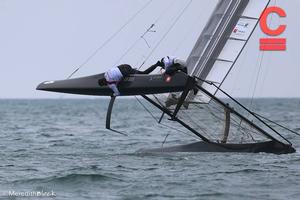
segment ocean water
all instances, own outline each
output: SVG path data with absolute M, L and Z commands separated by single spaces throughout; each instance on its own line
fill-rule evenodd
M 164 145 L 169 146 L 191 142 L 193 138 L 156 124 L 150 115 L 133 99 L 117 100 L 113 114 L 112 127 L 128 135 L 125 136 L 105 129 L 105 117 L 108 103 L 108 99 L 82 100 L 63 100 L 0 100 L 0 199 L 70 199 L 74 200 L 89 199 L 156 199 L 205 199 L 238 199 L 265 199 L 276 200 L 289 199 L 293 200 L 300 199 L 300 138 L 290 134 L 286 135 L 293 143 L 298 152 L 286 155 L 238 153 L 184 153 L 150 154 L 135 153 L 138 149 L 146 148 L 161 147 L 166 135 L 170 134 Z M 255 101 L 256 109 L 275 120 L 284 124 L 296 131 L 300 131 L 300 99 L 260 99 Z M 18 197 L 9 195 L 10 193 L 39 192 L 52 192 L 56 196 L 46 197 Z

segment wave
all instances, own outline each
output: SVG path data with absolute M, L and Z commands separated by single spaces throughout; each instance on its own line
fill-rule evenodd
M 73 173 L 75 174 L 70 174 L 63 176 L 56 176 L 43 178 L 39 178 L 23 180 L 14 181 L 14 184 L 49 184 L 60 185 L 58 184 L 67 185 L 71 185 L 87 183 L 92 183 L 110 181 L 114 180 L 118 181 L 122 181 L 121 179 L 111 176 L 99 174 L 87 174 Z
M 54 131 L 54 133 L 62 131 L 67 131 L 65 129 L 56 127 L 48 127 L 44 128 L 41 128 L 39 131 L 39 132 L 44 133 L 49 133 L 47 132 L 53 133 Z
M 229 171 L 215 172 L 211 174 L 215 174 L 220 173 L 229 174 L 244 173 L 248 174 L 247 173 L 263 172 L 267 172 L 268 170 L 251 169 L 240 169 L 242 170 Z
M 88 182 L 93 182 L 104 181 L 116 179 L 116 178 L 110 176 L 98 174 L 70 174 L 65 176 L 54 178 L 50 181 L 53 182 L 61 183 L 72 182 L 83 182 L 81 181 Z
M 298 131 L 300 131 L 300 128 L 296 128 L 293 130 L 297 132 Z

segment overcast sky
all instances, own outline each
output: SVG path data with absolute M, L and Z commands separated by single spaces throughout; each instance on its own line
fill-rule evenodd
M 73 95 L 65 95 L 36 91 L 36 87 L 41 81 L 50 80 L 65 79 L 73 70 L 81 64 L 140 9 L 147 4 L 148 0 L 0 0 L 0 23 L 1 27 L 0 38 L 0 98 L 68 98 L 77 97 Z M 273 0 L 271 4 L 282 7 L 287 12 L 288 18 L 282 19 L 274 16 L 271 22 L 273 27 L 283 22 L 288 25 L 287 31 L 282 36 L 288 39 L 288 52 L 259 52 L 259 38 L 265 37 L 261 30 L 257 29 L 234 69 L 224 84 L 223 88 L 236 97 L 300 97 L 300 89 L 299 85 L 300 67 L 298 59 L 300 43 L 300 26 L 298 12 L 300 1 L 294 0 Z M 119 63 L 127 63 L 138 67 L 144 60 L 151 50 L 148 45 L 153 48 L 167 31 L 175 19 L 190 0 L 154 0 L 140 13 L 107 45 L 99 51 L 97 55 L 80 70 L 75 76 L 84 76 L 102 72 Z M 182 17 L 148 60 L 145 66 L 149 66 L 165 55 L 175 55 L 183 58 L 187 57 L 213 9 L 216 4 L 217 0 L 193 0 L 191 4 Z M 154 33 L 145 34 L 148 46 L 144 40 L 138 40 L 143 33 L 155 22 Z M 134 47 L 124 58 L 119 60 L 129 47 L 137 41 Z M 260 60 L 263 62 L 260 70 Z

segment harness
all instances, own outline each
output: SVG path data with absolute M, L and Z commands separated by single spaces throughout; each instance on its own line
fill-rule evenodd
M 106 81 L 108 85 L 113 84 L 117 84 L 119 82 L 117 81 Z

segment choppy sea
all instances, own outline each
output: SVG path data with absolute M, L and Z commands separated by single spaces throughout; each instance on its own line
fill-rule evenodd
M 128 137 L 105 129 L 105 119 L 108 99 L 79 100 L 61 99 L 59 100 L 0 100 L 0 199 L 54 199 L 63 200 L 67 199 L 78 200 L 85 199 L 150 200 L 172 199 L 207 200 L 211 199 L 238 200 L 244 199 L 273 200 L 300 199 L 300 138 L 293 135 L 288 136 L 297 150 L 297 153 L 285 155 L 238 153 L 184 153 L 150 154 L 136 153 L 138 149 L 160 147 L 166 135 L 170 134 L 164 145 L 168 146 L 190 142 L 194 139 L 157 124 L 147 112 L 133 99 L 117 100 L 112 118 L 112 127 L 128 135 Z M 300 132 L 300 99 L 259 99 L 254 101 L 257 109 L 264 114 L 296 131 Z M 28 195 L 32 197 L 21 197 Z

